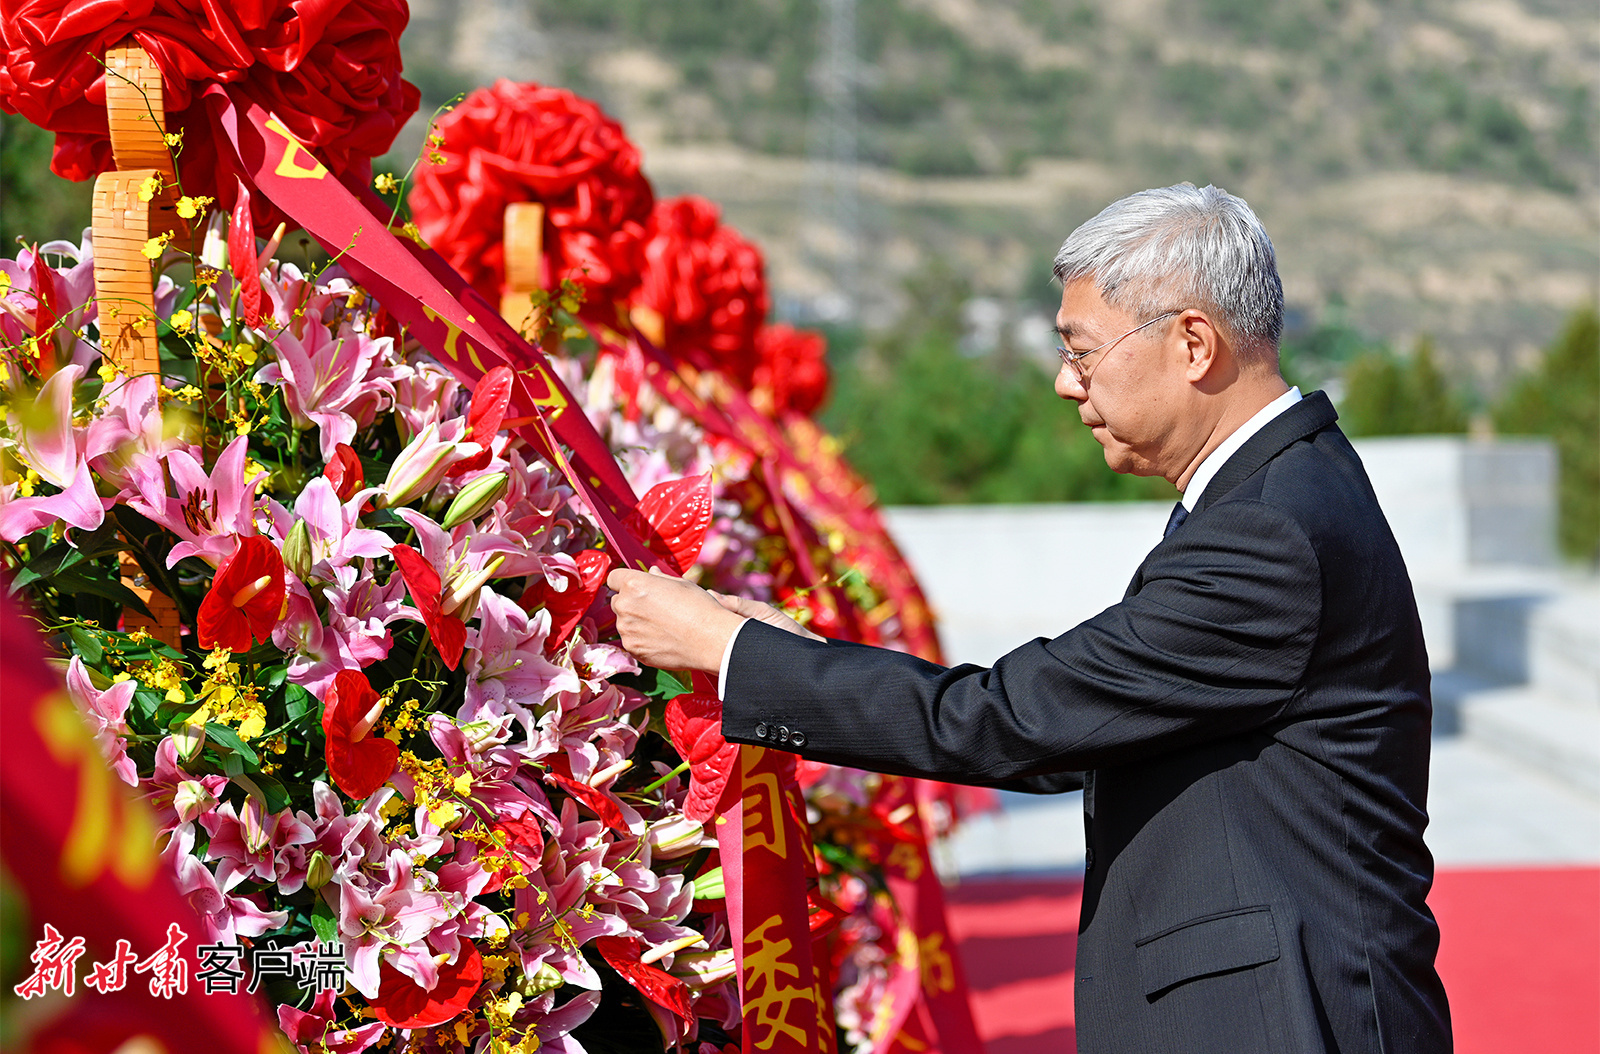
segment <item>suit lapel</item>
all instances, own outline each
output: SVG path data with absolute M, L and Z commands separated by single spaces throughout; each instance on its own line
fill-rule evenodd
M 1195 509 L 1197 513 L 1203 511 L 1256 472 L 1291 444 L 1334 423 L 1338 416 L 1324 392 L 1316 391 L 1307 396 L 1268 423 L 1233 454 L 1211 480 Z

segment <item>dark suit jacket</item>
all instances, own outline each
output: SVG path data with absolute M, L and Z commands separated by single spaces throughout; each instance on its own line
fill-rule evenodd
M 1425 902 L 1434 869 L 1423 840 L 1431 715 L 1428 667 L 1409 577 L 1366 475 L 1323 393 L 1313 393 L 1254 434 L 1222 467 L 1187 520 L 1146 557 L 1122 602 L 1053 640 L 1036 639 L 1001 658 L 993 668 L 946 668 L 892 651 L 804 639 L 753 621 L 742 628 L 729 664 L 723 728 L 729 740 L 787 749 L 820 761 L 957 782 L 1009 785 L 1042 792 L 1083 785 L 1088 854 L 1076 971 L 1076 1032 L 1081 1052 L 1435 1054 L 1452 1048 L 1446 997 L 1434 968 L 1439 931 Z M 1093 560 L 1094 538 L 1060 540 Z

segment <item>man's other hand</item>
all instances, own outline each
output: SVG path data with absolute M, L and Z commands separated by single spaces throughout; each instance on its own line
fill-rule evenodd
M 742 616 L 759 620 L 782 630 L 819 641 L 826 639 L 809 630 L 789 616 L 765 603 L 746 598 L 710 592 L 712 596 L 726 609 Z
M 623 646 L 641 662 L 662 669 L 692 669 L 716 673 L 719 669 L 728 640 L 742 622 L 742 617 L 710 593 L 691 583 L 653 571 L 649 573 L 617 568 L 608 575 L 607 583 L 616 593 L 611 602 Z

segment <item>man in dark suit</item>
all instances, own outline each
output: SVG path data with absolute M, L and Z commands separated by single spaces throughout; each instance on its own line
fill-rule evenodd
M 1434 968 L 1439 933 L 1425 902 L 1434 869 L 1423 839 L 1431 715 L 1428 667 L 1408 574 L 1361 465 L 1322 392 L 1302 399 L 1277 370 L 1283 299 L 1271 243 L 1246 203 L 1215 188 L 1184 185 L 1136 194 L 1113 204 L 1067 239 L 1055 263 L 1062 284 L 1060 396 L 1075 403 L 1115 471 L 1167 477 L 1184 493 L 1164 536 L 1140 567 L 1123 601 L 1057 638 L 1025 643 L 989 668 L 940 666 L 898 653 L 821 639 L 764 605 L 706 594 L 687 583 L 625 571 L 610 578 L 623 642 L 647 663 L 720 671 L 726 738 L 886 772 L 1047 792 L 1082 787 L 1088 844 L 1077 965 L 1076 1015 L 1079 1050 L 1090 1052 L 1433 1054 L 1451 1049 L 1447 1001 Z M 1075 559 L 1094 560 L 1094 538 L 1062 538 Z

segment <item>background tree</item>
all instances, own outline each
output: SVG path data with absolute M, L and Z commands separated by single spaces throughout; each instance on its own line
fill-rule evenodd
M 1496 427 L 1506 433 L 1548 436 L 1556 443 L 1559 459 L 1559 535 L 1563 551 L 1571 557 L 1600 562 L 1600 316 L 1592 303 L 1573 312 L 1562 334 L 1546 350 L 1541 364 L 1514 387 L 1494 412 Z
M 1349 435 L 1451 434 L 1465 432 L 1468 420 L 1466 411 L 1437 366 L 1431 339 L 1422 337 L 1411 357 L 1401 360 L 1382 346 L 1356 356 L 1345 373 L 1346 390 L 1339 407 L 1341 428 Z
M 29 244 L 56 239 L 67 239 L 77 243 L 83 230 L 90 223 L 92 182 L 74 183 L 54 175 L 49 169 L 55 137 L 16 115 L 0 113 L 0 245 L 9 253 L 19 237 Z
M 900 328 L 873 336 L 841 365 L 824 424 L 845 440 L 852 463 L 871 481 L 885 504 L 1000 503 L 1130 499 L 1175 500 L 1178 492 L 1164 480 L 1116 475 L 1106 467 L 1101 450 L 1071 404 L 1056 396 L 1050 372 L 1003 345 L 986 356 L 966 356 L 960 348 L 961 308 L 970 291 L 964 278 L 937 262 L 906 284 L 911 305 Z

